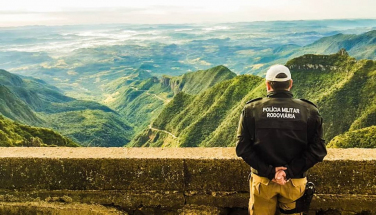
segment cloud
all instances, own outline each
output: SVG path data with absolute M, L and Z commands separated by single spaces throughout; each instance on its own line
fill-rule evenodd
M 63 25 L 86 24 L 127 23 L 139 24 L 192 23 L 223 22 L 238 22 L 280 20 L 329 19 L 348 18 L 376 18 L 376 14 L 373 9 L 376 7 L 376 1 L 364 0 L 351 0 L 347 1 L 337 0 L 264 0 L 260 1 L 242 0 L 223 1 L 205 0 L 178 1 L 166 0 L 158 0 L 120 1 L 114 0 L 98 1 L 100 0 L 87 1 L 67 0 L 59 2 L 43 0 L 27 1 L 13 0 L 8 3 L 0 3 L 0 21 L 0 26 L 39 25 Z M 18 5 L 12 3 L 18 1 Z

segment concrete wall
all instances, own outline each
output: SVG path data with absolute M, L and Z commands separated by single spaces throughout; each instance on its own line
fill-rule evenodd
M 26 203 L 37 205 L 51 204 L 50 208 L 62 204 L 66 207 L 79 204 L 91 205 L 96 204 L 109 208 L 111 214 L 115 210 L 121 214 L 245 214 L 249 196 L 249 188 L 247 179 L 249 172 L 249 167 L 240 159 L 236 157 L 234 148 L 0 148 L 0 214 L 11 207 L 18 209 Z M 376 149 L 329 149 L 329 153 L 323 162 L 317 165 L 309 171 L 308 178 L 315 183 L 318 192 L 312 203 L 311 214 L 376 214 Z

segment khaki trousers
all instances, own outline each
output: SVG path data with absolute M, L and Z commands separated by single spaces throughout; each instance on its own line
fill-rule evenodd
M 258 175 L 252 173 L 250 181 L 250 194 L 249 209 L 250 215 L 269 215 L 280 214 L 279 211 L 278 206 L 285 210 L 290 210 L 295 208 L 295 201 L 303 195 L 304 193 L 307 180 L 306 178 L 292 179 L 284 185 L 280 185 L 272 181 L 267 178 L 258 176 Z

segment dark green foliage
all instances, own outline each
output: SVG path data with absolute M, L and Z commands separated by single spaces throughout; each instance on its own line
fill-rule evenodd
M 50 129 L 33 127 L 16 123 L 9 120 L 0 115 L 0 146 L 60 146 L 64 146 L 75 147 L 80 146 L 71 140 L 57 133 Z

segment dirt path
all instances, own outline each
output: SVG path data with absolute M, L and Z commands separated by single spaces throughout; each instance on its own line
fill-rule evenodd
M 149 125 L 149 129 L 153 130 L 154 131 L 158 131 L 166 133 L 170 135 L 174 138 L 177 139 L 178 137 L 171 133 L 165 130 L 163 130 L 157 129 L 152 127 L 152 125 Z
M 131 88 L 138 91 L 145 91 L 147 95 L 155 96 L 156 98 L 164 102 L 168 102 L 170 101 L 161 97 L 156 94 L 151 93 L 147 90 L 141 90 L 133 86 L 130 86 L 130 88 Z

